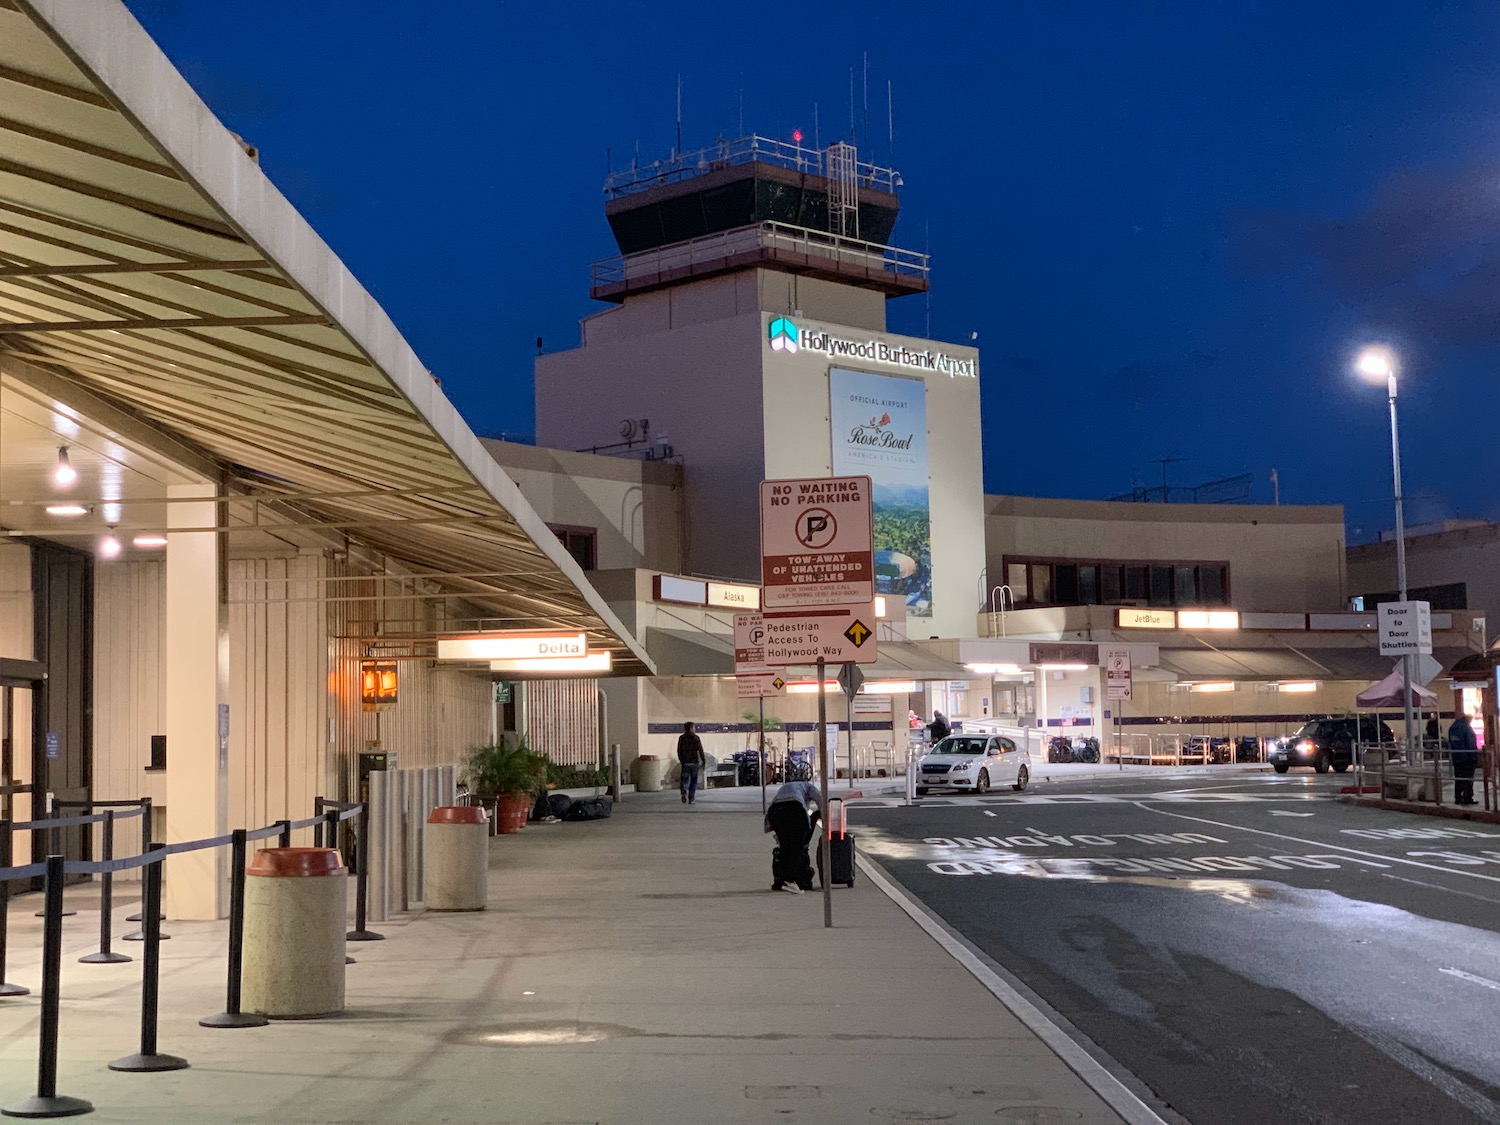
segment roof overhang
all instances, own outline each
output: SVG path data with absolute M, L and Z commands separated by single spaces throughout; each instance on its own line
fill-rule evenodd
M 18 396 L 38 450 L 91 423 L 95 448 L 79 448 L 76 459 L 108 463 L 118 479 L 115 518 L 123 530 L 158 522 L 174 484 L 207 479 L 229 502 L 233 530 L 302 522 L 382 554 L 473 602 L 496 628 L 580 628 L 614 656 L 614 674 L 649 674 L 652 663 L 464 421 L 380 306 L 268 179 L 242 143 L 221 124 L 119 0 L 0 0 L 0 392 Z M 2 448 L 9 530 L 64 540 L 80 525 L 52 526 L 41 517 L 47 467 L 18 463 Z

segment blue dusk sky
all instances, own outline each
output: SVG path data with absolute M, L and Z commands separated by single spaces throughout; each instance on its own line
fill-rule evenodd
M 1408 523 L 1451 517 L 1500 518 L 1496 429 L 1500 366 L 1500 6 L 1489 0 L 1357 0 L 884 2 L 730 5 L 472 2 L 128 0 L 131 8 L 224 123 L 260 148 L 262 167 L 384 306 L 476 431 L 491 436 L 533 433 L 531 367 L 538 335 L 549 351 L 577 344 L 579 318 L 590 313 L 587 264 L 615 252 L 601 206 L 606 161 L 655 160 L 673 149 L 679 75 L 685 149 L 744 133 L 848 139 L 852 120 L 862 156 L 895 165 L 906 183 L 895 244 L 933 254 L 932 293 L 890 303 L 891 330 L 980 346 L 988 491 L 1101 499 L 1163 478 L 1182 486 L 1250 472 L 1254 499 L 1270 502 L 1273 467 L 1284 503 L 1344 503 L 1351 540 L 1367 539 L 1393 523 L 1386 397 L 1350 376 L 1350 357 L 1365 340 L 1389 340 L 1403 357 L 1400 415 Z M 887 82 L 893 91 L 894 144 L 888 132 Z

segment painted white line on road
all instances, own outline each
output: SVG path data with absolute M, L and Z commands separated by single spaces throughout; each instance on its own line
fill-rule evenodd
M 1438 970 L 1442 973 L 1468 981 L 1496 991 L 1500 991 L 1500 982 L 1466 972 L 1456 968 L 1446 967 Z
M 1163 1119 L 1046 1015 L 986 965 L 952 929 L 937 919 L 893 881 L 877 864 L 860 853 L 856 860 L 872 883 L 878 887 L 1050 1049 L 1129 1125 L 1169 1125 Z
M 1312 813 L 1297 812 L 1282 810 L 1272 810 L 1269 815 L 1276 816 L 1307 817 L 1316 815 Z
M 1156 814 L 1195 822 L 1247 833 L 1262 835 L 1391 863 L 1401 864 L 1500 884 L 1500 876 L 1485 875 L 1469 870 L 1441 866 L 1404 858 L 1350 848 L 1340 845 L 1311 840 L 1291 835 L 1237 825 L 1151 807 L 1143 802 L 1137 802 L 1137 807 Z
M 991 817 L 995 817 L 998 815 L 994 812 L 989 810 L 984 810 L 984 815 Z
M 1436 890 L 1449 894 L 1470 898 L 1493 906 L 1499 904 L 1495 898 L 1455 888 L 1448 887 L 1419 880 L 1405 878 L 1388 873 L 1382 873 L 1381 877 L 1432 890 Z

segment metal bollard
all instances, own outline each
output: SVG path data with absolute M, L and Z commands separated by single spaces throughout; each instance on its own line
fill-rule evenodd
M 161 853 L 156 860 L 146 866 L 143 907 L 145 942 L 141 1019 L 140 1050 L 136 1053 L 107 1063 L 109 1069 L 124 1072 L 152 1072 L 183 1069 L 189 1065 L 183 1058 L 157 1052 L 158 1016 L 159 1012 L 160 922 L 162 883 L 162 869 L 165 857 L 165 844 L 151 842 L 146 851 Z
M 346 940 L 357 941 L 368 941 L 383 940 L 384 935 L 366 929 L 368 901 L 368 884 L 371 866 L 370 841 L 370 803 L 366 802 L 361 805 L 357 833 L 358 868 L 356 878 L 356 928 L 346 934 Z
M 47 1117 L 71 1116 L 92 1112 L 93 1106 L 87 1100 L 56 1094 L 60 1003 L 60 971 L 63 906 L 64 857 L 50 854 L 47 859 L 43 915 L 44 919 L 41 1005 L 37 1094 L 21 1102 L 0 1109 L 6 1116 Z
M 8 935 L 8 905 L 10 894 L 10 885 L 8 880 L 0 880 L 0 997 L 29 995 L 30 990 L 24 986 L 5 982 L 5 977 Z M 11 821 L 0 821 L 0 867 L 9 868 L 12 864 L 12 838 Z
M 111 950 L 112 905 L 112 872 L 106 871 L 101 874 L 100 929 L 99 951 L 78 958 L 80 963 L 125 963 L 133 960 L 128 956 Z M 102 859 L 107 863 L 114 858 L 113 838 L 114 834 L 114 811 L 106 808 L 102 825 Z
M 225 1012 L 199 1019 L 200 1026 L 212 1028 L 237 1028 L 266 1026 L 269 1021 L 265 1015 L 241 1012 L 245 888 L 248 835 L 246 829 L 236 829 L 232 831 L 231 854 L 231 887 L 229 925 L 229 945 Z

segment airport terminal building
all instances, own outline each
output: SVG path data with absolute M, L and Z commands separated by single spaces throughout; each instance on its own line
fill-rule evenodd
M 859 698 L 829 710 L 869 762 L 893 760 L 905 747 L 909 712 L 1106 732 L 1115 721 L 1169 733 L 1265 728 L 1351 705 L 1354 693 L 1389 669 L 1375 652 L 1372 614 L 1349 611 L 1340 509 L 1104 503 L 984 495 L 977 349 L 888 332 L 885 302 L 927 290 L 930 262 L 895 245 L 899 178 L 840 143 L 820 151 L 755 136 L 610 176 L 604 205 L 620 254 L 593 266 L 589 294 L 607 307 L 583 321 L 580 345 L 536 360 L 537 446 L 481 440 L 383 312 L 118 2 L 0 4 L 0 437 L 0 606 L 0 816 L 25 821 L 54 799 L 154 799 L 153 837 L 172 843 L 309 813 L 314 796 L 355 797 L 361 753 L 396 754 L 402 767 L 450 765 L 503 729 L 521 730 L 558 762 L 593 763 L 615 742 L 625 758 L 669 751 L 684 718 L 700 721 L 716 758 L 746 746 L 754 700 L 737 695 L 730 618 L 759 604 L 758 482 L 768 478 L 866 474 L 874 481 L 881 651 Z M 583 637 L 589 659 L 573 674 L 438 658 L 445 638 L 555 630 Z M 227 878 L 221 851 L 174 857 L 167 908 L 172 917 L 221 917 Z M 794 668 L 785 696 L 764 701 L 791 741 L 810 744 L 818 684 Z M 1434 620 L 1442 666 L 1484 643 L 1468 610 Z M 1102 667 L 1109 649 L 1129 651 L 1139 690 L 1123 708 L 1106 699 Z M 391 696 L 366 696 L 372 667 L 390 676 Z M 81 833 L 63 840 L 74 857 L 97 846 Z M 19 838 L 18 859 L 42 853 L 43 841 Z

